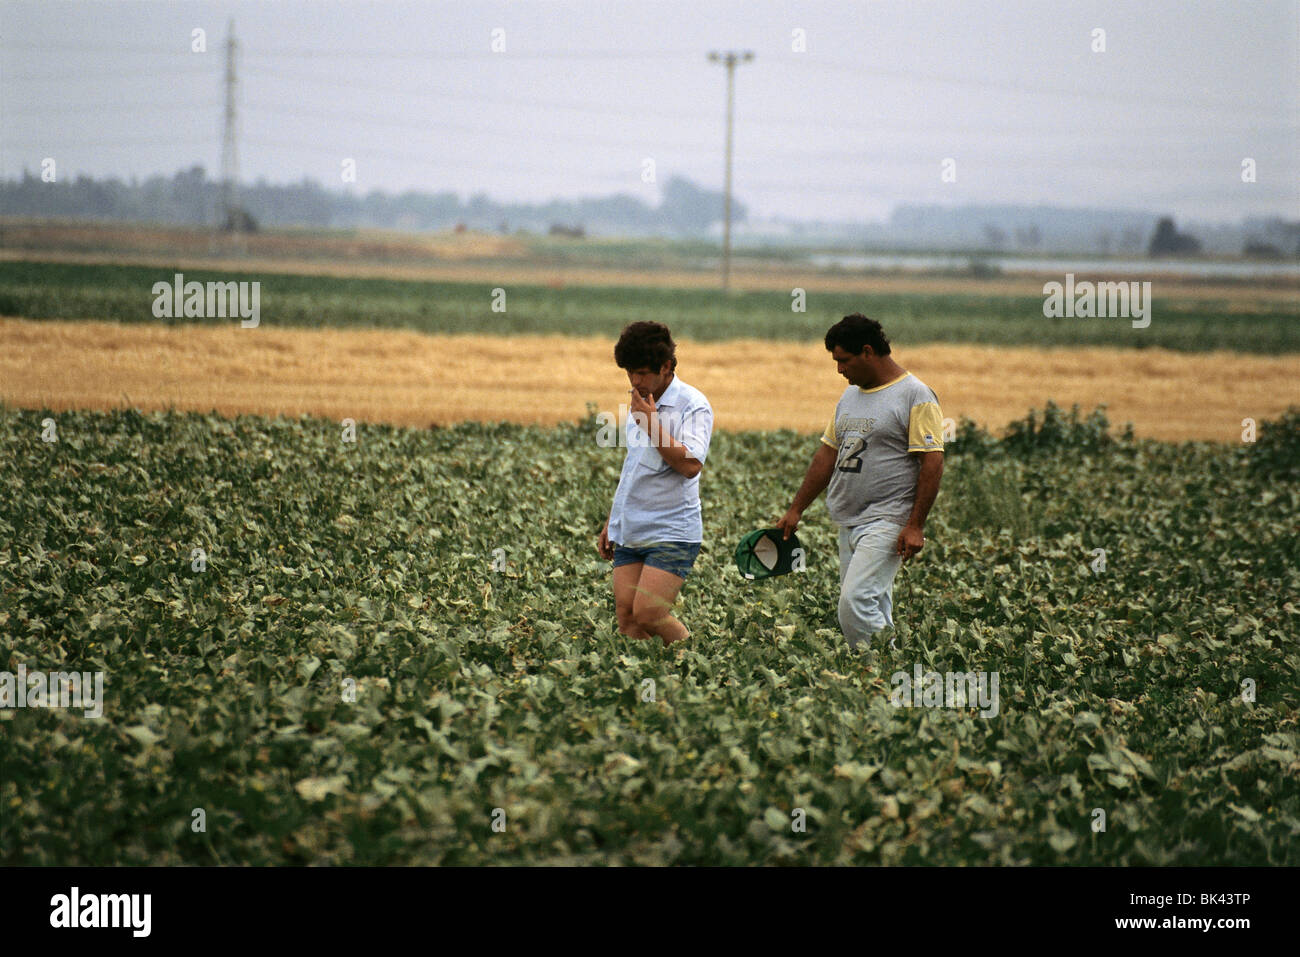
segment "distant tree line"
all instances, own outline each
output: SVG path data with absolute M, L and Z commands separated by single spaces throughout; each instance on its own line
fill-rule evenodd
M 355 194 L 329 190 L 309 178 L 291 184 L 252 183 L 239 186 L 237 208 L 229 215 L 222 201 L 222 186 L 198 165 L 169 176 L 157 175 L 142 180 L 100 179 L 82 176 L 50 183 L 25 170 L 20 178 L 0 181 L 0 215 L 236 227 L 245 232 L 261 227 L 384 228 L 415 231 L 457 229 L 504 232 L 524 231 L 561 237 L 602 234 L 699 236 L 718 226 L 723 216 L 723 193 L 701 188 L 679 175 L 666 180 L 657 207 L 629 194 L 538 203 L 496 202 L 481 191 L 465 198 L 452 191 Z M 1300 258 L 1300 222 L 1279 217 L 1247 217 L 1238 224 L 1200 223 L 1178 229 L 1170 217 L 1132 210 L 1005 205 L 944 206 L 900 204 L 884 223 L 793 224 L 790 236 L 819 233 L 837 245 L 858 245 L 866 248 L 966 249 L 975 251 L 1035 253 L 1092 251 L 1106 255 L 1242 254 L 1259 258 Z M 748 223 L 747 206 L 733 199 L 733 224 Z
M 351 194 L 330 191 L 308 178 L 294 184 L 270 184 L 264 180 L 239 186 L 237 219 L 245 226 L 371 227 L 416 230 L 440 230 L 460 225 L 477 230 L 546 232 L 555 225 L 572 230 L 658 234 L 703 234 L 723 218 L 723 193 L 702 188 L 677 175 L 666 181 L 657 207 L 629 194 L 531 204 L 496 202 L 480 191 L 464 201 L 455 191 Z M 19 179 L 0 180 L 0 215 L 203 225 L 221 225 L 226 218 L 220 181 L 208 178 L 202 165 L 168 176 L 156 175 L 143 180 L 97 179 L 85 176 L 49 183 L 25 170 Z M 733 222 L 744 222 L 748 214 L 745 205 L 733 200 Z
M 1179 228 L 1171 217 L 1135 210 L 1017 205 L 978 205 L 952 206 L 904 204 L 896 207 L 887 223 L 861 227 L 855 235 L 865 246 L 966 249 L 993 252 L 1043 253 L 1048 252 L 1091 252 L 1106 255 L 1151 255 L 1240 254 L 1264 258 L 1300 257 L 1300 221 L 1271 217 L 1246 217 L 1237 224 L 1199 223 Z
M 1149 254 L 1153 256 L 1185 254 L 1195 254 L 1201 252 L 1201 244 L 1195 237 L 1178 231 L 1171 217 L 1163 217 L 1158 222 L 1148 247 Z

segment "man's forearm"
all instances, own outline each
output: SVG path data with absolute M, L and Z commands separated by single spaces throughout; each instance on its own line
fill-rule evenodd
M 836 452 L 828 446 L 821 444 L 808 469 L 804 479 L 791 504 L 790 508 L 802 513 L 828 486 L 833 470 Z
M 695 460 L 687 447 L 666 431 L 656 412 L 652 413 L 647 424 L 647 430 L 650 436 L 657 437 L 656 447 L 664 461 L 675 471 L 689 478 L 699 473 L 702 465 Z
M 907 524 L 921 530 L 937 495 L 943 469 L 942 452 L 924 453 L 923 462 L 918 476 L 914 504 Z

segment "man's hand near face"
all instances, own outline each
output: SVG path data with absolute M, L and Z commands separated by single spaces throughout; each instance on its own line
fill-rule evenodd
M 645 430 L 650 432 L 650 418 L 655 414 L 656 408 L 653 393 L 644 397 L 635 389 L 630 389 L 630 412 L 643 414 L 646 423 Z
M 664 428 L 658 418 L 653 392 L 643 398 L 635 388 L 630 391 L 630 413 L 641 417 L 642 421 L 638 423 L 665 462 L 675 471 L 689 478 L 699 474 L 703 464 L 690 456 L 687 448 Z

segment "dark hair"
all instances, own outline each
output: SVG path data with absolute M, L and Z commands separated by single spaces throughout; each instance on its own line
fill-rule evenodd
M 891 350 L 889 342 L 880 323 L 861 314 L 857 313 L 845 317 L 828 330 L 825 337 L 826 350 L 831 351 L 837 346 L 856 356 L 862 352 L 865 345 L 870 345 L 877 356 L 889 355 Z
M 675 343 L 667 326 L 653 321 L 639 321 L 628 324 L 623 330 L 614 350 L 615 361 L 619 367 L 629 371 L 646 368 L 658 373 L 665 362 L 671 361 L 671 368 L 675 370 L 677 362 L 675 355 Z

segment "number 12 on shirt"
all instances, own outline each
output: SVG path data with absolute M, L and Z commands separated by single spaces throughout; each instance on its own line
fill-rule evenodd
M 867 446 L 867 438 L 860 436 L 856 436 L 848 440 L 847 446 L 842 449 L 837 465 L 838 471 L 857 473 L 861 472 L 863 463 L 862 458 Z

